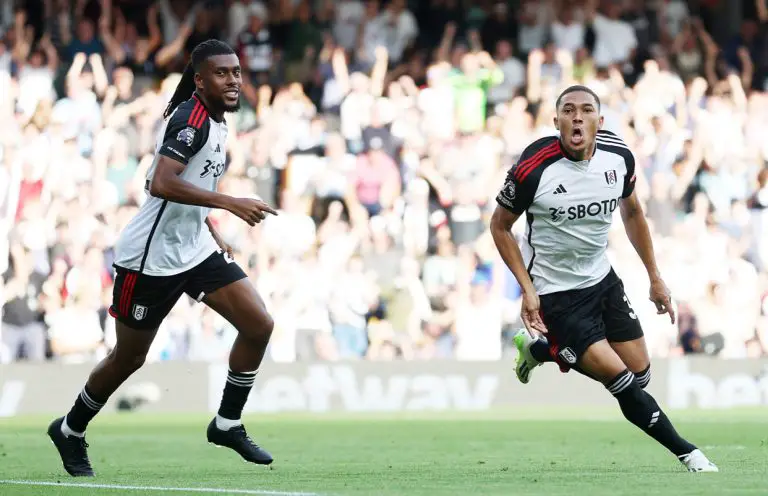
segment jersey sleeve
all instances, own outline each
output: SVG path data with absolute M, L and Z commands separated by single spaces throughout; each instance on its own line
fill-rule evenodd
M 530 181 L 519 181 L 515 176 L 516 165 L 508 173 L 504 184 L 496 198 L 497 203 L 507 210 L 515 214 L 521 214 L 529 208 L 533 201 L 535 194 L 531 187 Z
M 171 115 L 164 134 L 163 140 L 158 153 L 187 165 L 191 158 L 201 150 L 207 140 L 209 125 L 206 110 L 195 107 L 189 109 L 187 104 L 181 104 L 184 105 Z
M 533 202 L 538 184 L 538 175 L 532 172 L 536 169 L 542 158 L 552 158 L 548 151 L 552 144 L 557 142 L 557 138 L 545 138 L 536 141 L 525 149 L 517 162 L 508 172 L 503 186 L 496 198 L 498 204 L 514 214 L 521 214 L 527 210 Z
M 622 198 L 628 198 L 633 193 L 635 186 L 636 181 L 635 164 L 635 160 L 633 155 L 630 150 L 629 153 L 625 154 L 626 174 L 624 178 L 623 189 L 622 194 Z
M 602 129 L 597 133 L 597 143 L 598 147 L 616 154 L 622 157 L 625 163 L 626 171 L 623 182 L 622 198 L 628 198 L 634 191 L 636 179 L 635 163 L 635 159 L 634 155 L 622 138 L 613 132 Z

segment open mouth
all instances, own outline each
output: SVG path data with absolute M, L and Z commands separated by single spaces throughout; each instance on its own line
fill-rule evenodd
M 235 99 L 239 97 L 239 90 L 228 90 L 224 92 L 224 95 L 232 99 Z
M 582 143 L 584 136 L 582 129 L 578 128 L 574 128 L 572 131 L 571 140 L 573 144 L 578 144 Z

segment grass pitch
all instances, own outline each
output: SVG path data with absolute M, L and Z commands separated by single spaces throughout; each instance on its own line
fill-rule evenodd
M 94 479 L 72 479 L 63 470 L 55 450 L 45 434 L 49 417 L 0 419 L 0 495 L 206 494 L 193 489 L 204 488 L 211 494 L 287 494 L 407 496 L 416 495 L 569 495 L 607 496 L 659 494 L 670 495 L 768 495 L 768 409 L 713 412 L 669 412 L 681 433 L 702 448 L 721 470 L 718 474 L 688 474 L 668 452 L 611 411 L 532 411 L 396 416 L 262 416 L 245 418 L 250 435 L 274 454 L 276 460 L 271 468 L 249 465 L 227 449 L 216 449 L 205 441 L 205 429 L 210 416 L 161 416 L 145 414 L 103 414 L 88 429 L 89 452 L 98 477 Z M 57 483 L 99 485 L 95 486 L 64 486 Z

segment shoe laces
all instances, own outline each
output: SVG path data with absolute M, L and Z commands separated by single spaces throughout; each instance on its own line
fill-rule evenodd
M 87 460 L 88 459 L 86 450 L 89 446 L 84 437 L 69 436 L 71 440 L 70 444 L 70 448 L 72 453 Z
M 238 434 L 242 436 L 243 439 L 249 444 L 254 447 L 258 447 L 254 441 L 250 438 L 246 431 L 245 427 L 241 424 L 241 425 L 231 428 L 231 431 Z

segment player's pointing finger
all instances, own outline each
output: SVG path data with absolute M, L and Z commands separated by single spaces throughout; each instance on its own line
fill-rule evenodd
M 260 209 L 265 212 L 267 212 L 273 215 L 277 215 L 277 211 L 267 204 L 263 202 L 260 202 Z

